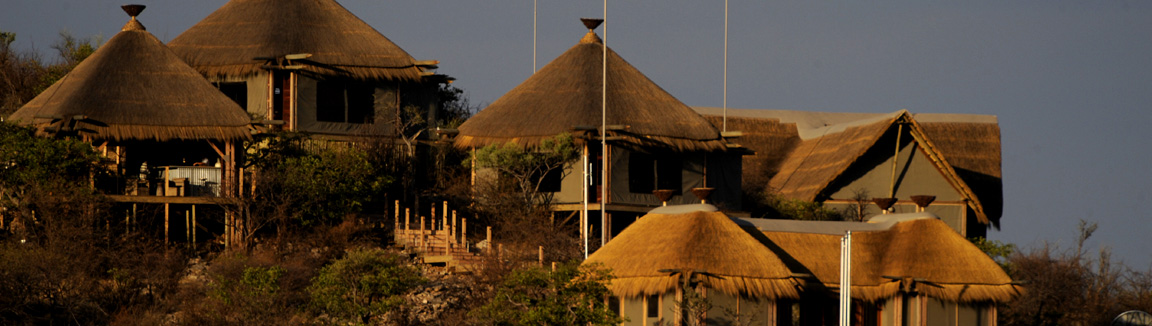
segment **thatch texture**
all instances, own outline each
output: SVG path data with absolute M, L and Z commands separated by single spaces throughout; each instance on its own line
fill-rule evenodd
M 902 291 L 915 291 L 942 300 L 965 303 L 984 302 L 1006 302 L 1021 294 L 1022 288 L 1016 285 L 992 259 L 941 221 L 936 219 L 921 219 L 901 222 L 884 231 L 852 232 L 852 294 L 854 298 L 874 302 L 894 297 Z M 764 231 L 769 246 L 793 269 L 813 274 L 818 284 L 831 288 L 839 288 L 839 260 L 841 235 L 791 232 Z M 904 278 L 898 281 L 883 276 Z
M 694 211 L 680 214 L 659 214 L 651 213 L 640 218 L 603 247 L 590 256 L 585 263 L 600 263 L 611 269 L 615 277 L 609 288 L 617 295 L 624 297 L 661 294 L 675 291 L 681 281 L 681 276 L 657 271 L 663 269 L 701 270 L 720 277 L 696 275 L 701 284 L 733 296 L 740 295 L 762 299 L 798 298 L 796 284 L 785 264 L 752 236 L 721 212 Z
M 143 140 L 200 139 L 223 140 L 246 139 L 250 137 L 249 127 L 250 119 L 242 108 L 216 89 L 196 71 L 182 61 L 158 39 L 143 29 L 143 25 L 133 18 L 122 30 L 65 76 L 11 115 L 10 120 L 48 128 L 71 128 L 92 139 L 127 140 Z M 87 118 L 74 120 L 78 114 Z M 55 120 L 46 117 L 59 117 Z
M 850 127 L 840 132 L 827 134 L 800 142 L 781 164 L 778 173 L 771 179 L 769 186 L 783 196 L 813 202 L 831 182 L 849 168 L 850 165 L 860 159 L 893 124 L 899 117 L 893 116 L 865 125 Z
M 999 126 L 995 123 L 963 122 L 918 122 L 924 133 L 954 168 L 957 174 L 974 192 L 985 214 L 998 227 L 1003 208 L 1003 200 L 1001 166 L 1001 142 Z
M 744 135 L 730 141 L 750 150 L 755 154 L 742 157 L 744 184 L 761 185 L 767 184 L 770 179 L 779 172 L 780 164 L 787 158 L 786 154 L 793 151 L 800 141 L 795 124 L 782 123 L 779 119 L 760 119 L 740 117 L 728 117 L 727 122 L 729 130 L 740 131 Z M 721 116 L 704 115 L 713 125 L 719 127 L 723 124 Z
M 419 79 L 421 71 L 411 56 L 380 33 L 333 0 L 232 0 L 171 41 L 169 45 L 182 59 L 205 75 L 211 77 L 241 77 L 259 73 L 269 61 L 253 58 L 275 58 L 290 54 L 312 53 L 308 60 L 295 62 L 306 66 L 304 70 L 322 75 L 347 77 L 365 80 L 390 80 L 413 81 Z
M 910 122 L 912 133 L 924 142 L 923 146 L 944 163 L 939 169 L 969 200 L 980 222 L 996 225 L 1002 213 L 1003 199 L 1001 178 L 1000 133 L 995 117 L 990 116 L 947 114 L 912 114 L 902 111 L 885 114 L 812 112 L 773 110 L 728 109 L 728 129 L 743 132 L 743 136 L 733 141 L 757 153 L 744 159 L 744 179 L 748 182 L 765 184 L 784 197 L 810 201 L 818 200 L 822 192 L 875 144 L 899 119 Z M 697 107 L 697 111 L 705 115 L 714 126 L 721 126 L 721 109 Z
M 463 148 L 478 147 L 500 143 L 513 143 L 528 147 L 539 145 L 540 141 L 580 126 L 599 127 L 602 122 L 602 43 L 594 33 L 590 32 L 579 43 L 545 66 L 528 79 L 482 110 L 459 127 L 456 145 Z M 609 136 L 621 137 L 616 143 L 627 146 L 664 148 L 675 151 L 721 151 L 726 148 L 716 129 L 697 113 L 659 87 L 609 48 L 607 58 L 607 124 L 612 125 L 627 125 L 625 132 L 609 132 Z

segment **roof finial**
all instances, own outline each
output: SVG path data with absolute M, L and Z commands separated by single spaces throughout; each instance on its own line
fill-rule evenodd
M 597 44 L 601 43 L 601 41 L 594 31 L 594 29 L 601 25 L 604 20 L 597 18 L 581 18 L 581 20 L 585 26 L 589 29 L 589 32 L 581 39 L 580 44 Z
M 120 6 L 133 20 L 145 9 L 146 5 L 136 4 L 128 4 Z
M 127 5 L 122 5 L 121 7 L 131 18 L 129 22 L 122 28 L 122 31 L 130 31 L 135 30 L 142 31 L 146 28 L 138 21 L 136 17 L 145 9 L 145 5 L 137 4 L 129 4 Z
M 581 18 L 582 23 L 591 31 L 598 27 L 599 26 L 603 23 L 604 19 L 594 18 Z

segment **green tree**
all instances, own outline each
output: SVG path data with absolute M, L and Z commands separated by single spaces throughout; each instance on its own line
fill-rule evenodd
M 610 271 L 598 265 L 581 265 L 575 260 L 561 265 L 554 271 L 539 267 L 531 267 L 513 270 L 496 290 L 495 296 L 484 305 L 470 313 L 477 322 L 488 325 L 617 325 L 624 321 L 609 309 L 604 299 L 611 295 L 607 287 L 612 278 Z
M 989 240 L 983 237 L 974 237 L 968 239 L 978 248 L 987 254 L 1003 268 L 1006 272 L 1010 272 L 1009 258 L 1016 252 L 1016 245 L 1011 243 L 1006 243 L 996 240 Z
M 542 141 L 539 147 L 526 149 L 514 143 L 498 144 L 489 145 L 477 150 L 472 158 L 478 168 L 489 169 L 499 172 L 497 178 L 506 178 L 512 181 L 514 192 L 518 193 L 518 197 L 522 211 L 527 214 L 534 213 L 535 208 L 548 205 L 551 198 L 550 193 L 540 191 L 546 176 L 551 173 L 560 173 L 561 179 L 565 172 L 565 166 L 580 156 L 579 150 L 575 145 L 572 134 L 565 133 Z
M 290 227 L 306 227 L 322 224 L 335 225 L 350 215 L 359 213 L 376 198 L 382 198 L 386 188 L 393 180 L 380 169 L 380 164 L 371 160 L 367 152 L 357 147 L 319 142 L 310 143 L 329 146 L 307 150 L 303 146 L 311 141 L 304 134 L 285 133 L 253 143 L 247 149 L 249 166 L 254 172 L 252 194 L 245 203 L 250 215 L 247 228 L 250 235 L 267 226 L 273 225 L 283 233 Z
M 90 226 L 91 220 L 77 222 L 76 218 L 91 217 L 92 210 L 85 210 L 86 206 L 78 203 L 98 200 L 99 196 L 88 186 L 94 174 L 102 171 L 99 167 L 100 158 L 87 143 L 74 140 L 37 137 L 34 130 L 5 122 L 0 122 L 0 188 L 0 219 L 6 226 L 21 229 L 16 231 L 32 235 L 45 228 Z M 77 209 L 58 216 L 47 214 L 43 211 Z M 34 218 L 36 209 L 42 210 L 39 221 Z M 61 202 L 72 202 L 68 205 L 60 205 Z M 68 218 L 67 222 L 57 218 Z
M 375 317 L 379 317 L 400 307 L 405 293 L 426 281 L 416 268 L 406 263 L 403 257 L 388 253 L 380 249 L 360 249 L 347 252 L 346 256 L 322 268 L 318 276 L 313 279 L 312 284 L 308 289 L 315 307 L 342 322 L 349 322 L 357 325 L 366 324 Z

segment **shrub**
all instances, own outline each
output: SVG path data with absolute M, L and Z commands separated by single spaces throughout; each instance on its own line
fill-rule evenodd
M 494 297 L 485 305 L 472 312 L 473 317 L 480 323 L 491 325 L 616 325 L 622 322 L 619 316 L 610 310 L 604 300 L 610 293 L 607 287 L 612 277 L 610 271 L 597 265 L 581 266 L 578 261 L 573 260 L 560 266 L 554 271 L 539 267 L 533 267 L 518 269 L 511 272 L 497 289 Z
M 366 323 L 374 317 L 380 317 L 400 306 L 405 293 L 426 281 L 415 267 L 406 264 L 403 257 L 388 253 L 380 249 L 360 249 L 348 252 L 344 258 L 339 259 L 324 267 L 308 289 L 314 306 L 322 312 L 328 314 L 335 319 L 353 323 Z

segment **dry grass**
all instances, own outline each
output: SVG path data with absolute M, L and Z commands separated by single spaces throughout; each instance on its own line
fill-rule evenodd
M 456 144 L 460 148 L 481 147 L 496 143 L 512 143 L 530 147 L 539 145 L 540 141 L 571 130 L 579 126 L 599 126 L 602 122 L 603 51 L 599 38 L 590 32 L 583 40 L 460 126 Z M 726 149 L 718 132 L 707 120 L 655 84 L 610 48 L 607 55 L 608 65 L 607 124 L 612 125 L 628 125 L 628 130 L 610 135 L 623 138 L 615 142 L 622 145 L 663 148 L 679 151 L 713 151 Z
M 305 63 L 304 71 L 329 76 L 341 76 L 364 80 L 420 81 L 421 70 L 409 54 L 333 0 L 306 1 L 236 0 L 229 2 L 171 41 L 169 45 L 179 56 L 206 76 L 213 77 L 232 77 L 253 75 L 261 72 L 268 61 L 253 58 L 282 56 L 290 54 L 308 53 L 313 55 Z
M 198 73 L 182 61 L 158 39 L 143 29 L 130 29 L 118 33 L 69 73 L 10 116 L 10 120 L 42 127 L 71 128 L 95 139 L 130 140 L 210 139 L 217 140 L 248 139 L 250 118 L 238 105 L 217 90 Z M 65 119 L 54 123 L 41 116 L 57 116 Z M 87 117 L 79 120 L 71 120 L 78 115 Z
M 642 217 L 589 257 L 586 263 L 601 263 L 612 270 L 615 277 L 610 287 L 615 294 L 626 297 L 668 293 L 678 286 L 682 276 L 658 271 L 664 269 L 701 270 L 716 276 L 697 276 L 705 286 L 733 295 L 742 295 L 763 299 L 798 298 L 798 293 L 790 271 L 780 259 L 721 212 L 693 212 L 684 214 L 649 214 Z

